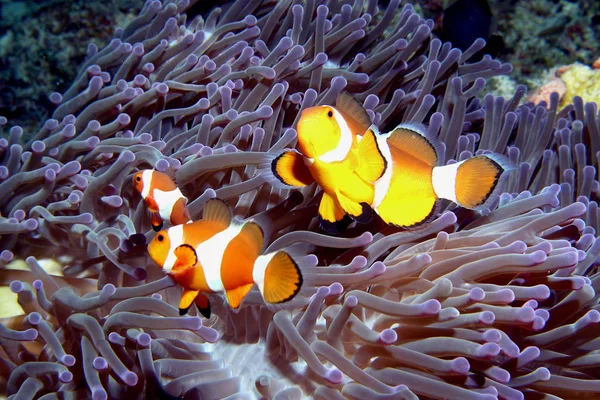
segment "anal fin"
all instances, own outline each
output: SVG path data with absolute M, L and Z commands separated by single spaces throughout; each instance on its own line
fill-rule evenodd
M 253 283 L 247 284 L 230 290 L 226 290 L 226 294 L 227 300 L 229 304 L 232 308 L 237 309 L 240 305 L 242 301 L 251 289 L 252 289 Z
M 325 232 L 333 234 L 341 233 L 343 231 L 352 223 L 352 219 L 348 216 L 337 200 L 328 194 L 324 193 L 321 200 L 318 211 L 321 227 Z
M 202 316 L 203 315 L 206 319 L 210 318 L 211 314 L 210 304 L 209 300 L 207 296 L 199 292 L 194 301 L 198 310 Z
M 195 299 L 199 292 L 199 290 L 195 290 L 185 289 L 184 290 L 180 300 L 179 307 L 179 314 L 182 315 L 188 314 L 187 313 L 191 305 Z
M 379 179 L 384 173 L 387 167 L 387 161 L 381 152 L 377 143 L 373 129 L 369 129 L 362 138 L 358 144 L 357 149 L 357 154 L 360 161 L 355 171 L 358 176 L 368 183 L 372 183 Z

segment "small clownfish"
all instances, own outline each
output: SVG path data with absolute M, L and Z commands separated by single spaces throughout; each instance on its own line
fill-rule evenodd
M 300 269 L 288 253 L 281 251 L 260 255 L 263 245 L 263 230 L 253 221 L 238 222 L 233 220 L 231 210 L 227 204 L 217 198 L 206 202 L 203 213 L 203 219 L 187 224 L 180 225 L 158 232 L 149 245 L 148 250 L 150 257 L 171 277 L 184 289 L 179 305 L 180 315 L 186 314 L 193 301 L 205 317 L 210 317 L 210 306 L 204 293 L 225 293 L 228 304 L 234 309 L 238 308 L 255 283 L 265 301 L 272 304 L 277 304 L 289 301 L 299 293 L 303 280 Z
M 286 150 L 271 162 L 271 171 L 276 178 L 285 185 L 301 187 L 317 182 L 324 192 L 318 210 L 322 229 L 331 233 L 339 233 L 354 220 L 365 223 L 371 220 L 372 212 L 370 207 L 375 195 L 374 182 L 384 174 L 387 162 L 379 148 L 375 132 L 368 127 L 372 124 L 366 111 L 357 100 L 347 93 L 341 93 L 336 100 L 336 107 L 328 106 L 315 106 L 303 110 L 297 126 L 298 140 L 297 150 Z
M 154 231 L 160 231 L 163 225 L 163 221 L 169 221 L 173 226 L 191 222 L 186 207 L 188 200 L 182 193 L 173 180 L 165 173 L 154 170 L 144 170 L 137 172 L 134 176 L 133 181 L 135 190 L 140 193 L 147 207 L 151 214 L 151 223 Z
M 511 169 L 507 159 L 497 154 L 478 155 L 463 161 L 443 166 L 437 166 L 438 160 L 437 145 L 436 141 L 427 137 L 425 128 L 419 124 L 403 123 L 390 132 L 378 135 L 380 148 L 388 161 L 388 168 L 380 179 L 375 184 L 375 199 L 371 205 L 375 212 L 388 224 L 408 228 L 412 228 L 429 221 L 435 217 L 439 198 L 450 200 L 465 208 L 475 209 L 485 204 L 496 189 L 503 174 Z

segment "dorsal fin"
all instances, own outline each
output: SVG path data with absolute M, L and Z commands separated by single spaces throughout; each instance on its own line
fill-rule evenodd
M 262 251 L 264 236 L 263 232 L 260 226 L 256 222 L 250 221 L 246 221 L 243 226 L 240 232 L 241 235 L 245 235 L 247 239 L 252 245 L 255 248 L 251 249 L 248 249 L 248 251 L 252 251 L 252 255 L 253 254 L 259 255 Z
M 353 134 L 363 135 L 367 130 L 371 124 L 371 120 L 363 105 L 354 97 L 346 92 L 340 92 L 337 97 L 335 107 L 342 115 L 346 120 Z
M 156 170 L 152 170 L 152 183 L 154 187 L 159 189 L 163 191 L 169 191 L 173 190 L 177 188 L 177 184 L 175 180 L 174 175 Z
M 203 220 L 214 221 L 222 223 L 227 226 L 231 223 L 232 215 L 230 207 L 222 200 L 214 198 L 207 201 L 204 207 L 203 214 Z
M 437 164 L 438 158 L 436 150 L 432 142 L 422 132 L 411 125 L 407 124 L 401 124 L 388 134 L 389 136 L 387 140 L 389 145 L 394 147 L 401 151 L 406 153 L 428 165 L 434 168 Z

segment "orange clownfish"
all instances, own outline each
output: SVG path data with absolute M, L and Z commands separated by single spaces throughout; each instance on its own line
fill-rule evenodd
M 294 150 L 286 150 L 271 162 L 271 171 L 279 181 L 290 186 L 304 186 L 317 182 L 324 192 L 318 211 L 322 228 L 330 233 L 341 232 L 351 221 L 346 216 L 361 222 L 367 222 L 371 219 L 372 211 L 370 207 L 375 195 L 374 182 L 381 177 L 386 169 L 387 162 L 380 150 L 375 132 L 369 128 L 371 122 L 369 116 L 357 100 L 348 94 L 341 92 L 336 101 L 336 107 L 328 106 L 315 106 L 303 110 L 297 126 L 298 140 L 298 152 Z
M 367 220 L 370 210 L 374 210 L 387 224 L 403 227 L 414 227 L 435 217 L 438 198 L 449 199 L 466 208 L 476 208 L 484 204 L 495 190 L 503 173 L 508 170 L 507 163 L 502 156 L 494 154 L 477 156 L 451 165 L 437 166 L 438 158 L 434 141 L 427 138 L 424 128 L 417 124 L 406 123 L 383 135 L 372 125 L 368 114 L 359 102 L 347 93 L 341 93 L 336 100 L 336 107 L 326 106 L 316 106 L 304 110 L 298 122 L 298 151 L 286 150 L 271 162 L 271 171 L 278 181 L 290 186 L 306 186 L 316 181 L 324 192 L 319 209 L 322 229 L 332 233 L 338 232 L 349 224 L 346 214 L 360 222 Z
M 213 199 L 207 202 L 204 208 L 203 219 L 187 224 L 180 225 L 158 232 L 149 245 L 148 251 L 151 258 L 184 289 L 179 305 L 181 315 L 186 314 L 193 301 L 204 316 L 210 317 L 210 308 L 207 297 L 201 293 L 217 293 L 224 292 L 228 303 L 232 308 L 237 309 L 255 283 L 265 301 L 272 304 L 282 303 L 290 300 L 299 293 L 303 280 L 301 271 L 290 255 L 283 251 L 260 255 L 263 245 L 263 232 L 256 223 L 249 221 L 240 222 L 234 221 L 229 206 L 221 200 Z
M 188 200 L 182 193 L 173 180 L 165 173 L 154 170 L 144 170 L 137 172 L 134 176 L 133 181 L 135 190 L 140 193 L 147 207 L 151 214 L 151 223 L 154 231 L 158 231 L 162 229 L 163 221 L 169 221 L 173 226 L 190 222 L 186 206 Z
M 437 167 L 438 159 L 435 141 L 428 138 L 424 127 L 418 124 L 404 123 L 387 133 L 378 135 L 380 139 L 380 147 L 388 162 L 388 167 L 384 174 L 375 184 L 375 198 L 371 206 L 385 223 L 408 228 L 427 222 L 436 216 L 436 208 L 439 198 L 450 200 L 465 208 L 474 209 L 486 203 L 496 188 L 504 172 L 510 170 L 507 159 L 497 154 L 478 155 L 456 163 Z

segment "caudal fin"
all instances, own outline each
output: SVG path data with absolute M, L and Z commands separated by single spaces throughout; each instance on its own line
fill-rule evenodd
M 466 208 L 472 209 L 482 205 L 488 200 L 498 185 L 503 173 L 509 169 L 508 165 L 501 156 L 495 155 L 479 155 L 459 163 L 434 168 L 433 175 L 433 179 L 434 189 L 438 197 L 445 198 L 453 201 Z
M 303 280 L 301 272 L 299 268 L 290 255 L 283 251 L 277 251 L 277 252 L 259 256 L 255 263 L 253 271 L 253 278 L 257 285 L 263 297 L 267 303 L 276 304 L 288 301 L 295 297 L 299 292 L 302 286 Z

